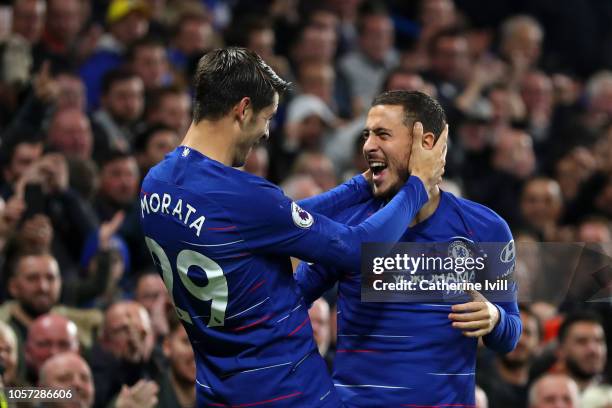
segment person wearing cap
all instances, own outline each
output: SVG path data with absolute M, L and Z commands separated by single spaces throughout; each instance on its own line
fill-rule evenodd
M 137 40 L 145 36 L 149 30 L 150 9 L 144 0 L 113 0 L 109 5 L 106 16 L 108 31 L 100 38 L 95 51 L 80 69 L 80 73 L 87 86 L 88 108 L 92 109 L 98 107 L 101 88 L 101 82 L 105 73 L 124 62 L 124 56 L 128 48 Z
M 278 175 L 286 175 L 299 153 L 303 151 L 320 151 L 326 143 L 333 138 L 333 133 L 338 122 L 337 118 L 325 102 L 315 95 L 304 94 L 294 98 L 288 105 L 285 128 L 285 136 L 279 152 L 273 152 L 274 156 L 279 158 L 275 164 L 274 173 Z

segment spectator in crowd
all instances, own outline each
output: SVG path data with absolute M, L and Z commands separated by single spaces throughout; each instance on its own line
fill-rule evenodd
M 586 147 L 576 147 L 563 156 L 556 164 L 555 173 L 555 177 L 559 184 L 565 202 L 572 202 L 577 198 L 581 187 L 593 174 L 596 170 L 596 159 L 592 153 Z
M 537 144 L 542 144 L 549 136 L 550 126 L 552 126 L 554 102 L 554 90 L 551 78 L 542 71 L 533 70 L 526 73 L 523 77 L 520 84 L 520 94 L 525 107 L 526 117 L 526 122 L 529 132 L 532 136 Z
M 106 15 L 106 20 L 109 30 L 101 36 L 93 52 L 80 68 L 80 73 L 83 79 L 87 84 L 87 94 L 88 108 L 93 111 L 99 106 L 99 102 L 102 79 L 109 70 L 119 67 L 124 61 L 126 52 L 133 43 L 147 34 L 149 29 L 149 10 L 147 2 L 139 0 L 135 1 L 117 0 L 111 0 Z
M 612 242 L 612 231 L 610 221 L 603 217 L 587 217 L 579 224 L 577 232 L 577 241 L 581 242 L 606 244 Z
M 301 151 L 320 152 L 328 143 L 333 143 L 336 118 L 330 108 L 321 99 L 313 95 L 300 95 L 293 99 L 287 108 L 287 115 L 284 130 L 284 140 L 278 140 L 273 147 L 272 155 L 277 158 L 273 170 L 274 174 L 280 179 L 285 176 Z
M 263 146 L 259 145 L 260 146 L 255 147 L 247 157 L 243 170 L 263 178 L 267 178 L 268 174 L 269 166 L 269 154 L 267 149 Z
M 361 11 L 357 27 L 359 35 L 358 40 L 359 46 L 357 50 L 344 56 L 340 61 L 339 68 L 346 76 L 350 84 L 352 96 L 359 99 L 361 103 L 361 113 L 369 104 L 381 87 L 385 72 L 399 63 L 399 57 L 393 47 L 394 39 L 394 26 L 386 8 L 381 4 L 376 4 Z
M 104 160 L 100 167 L 100 186 L 96 203 L 96 208 L 99 219 L 105 221 L 111 219 L 114 214 L 120 210 L 129 208 L 135 201 L 138 191 L 139 174 L 136 160 L 131 154 L 116 151 L 110 153 Z
M 56 98 L 54 102 L 54 109 L 59 111 L 73 108 L 85 112 L 86 110 L 87 101 L 85 85 L 79 76 L 70 72 L 60 72 L 55 77 L 55 82 L 58 88 Z
M 49 128 L 47 134 L 47 144 L 53 148 L 69 157 L 74 157 L 84 159 L 91 158 L 93 151 L 93 138 L 90 121 L 82 111 L 75 109 L 67 109 L 55 112 L 50 121 Z
M 53 253 L 60 265 L 63 275 L 68 276 L 73 274 L 85 237 L 95 229 L 97 223 L 90 204 L 78 196 L 69 186 L 68 163 L 61 153 L 47 153 L 31 167 L 18 183 L 15 193 L 11 199 L 22 203 L 24 211 L 21 216 L 39 224 L 51 224 L 53 230 L 47 235 L 36 234 L 36 230 L 27 232 L 27 228 L 20 232 L 29 236 L 30 241 L 35 240 L 40 248 Z M 42 220 L 38 217 L 33 217 L 38 214 L 46 216 Z
M 601 383 L 607 357 L 606 339 L 601 320 L 598 315 L 583 311 L 567 316 L 559 329 L 558 338 L 559 342 L 558 353 L 558 360 L 553 370 L 565 373 L 575 381 L 581 394 L 590 387 L 595 387 Z
M 309 310 L 309 316 L 311 321 L 313 332 L 313 336 L 318 348 L 319 352 L 325 359 L 330 368 L 333 360 L 328 356 L 328 352 L 330 344 L 330 310 L 328 302 L 323 298 L 318 298 L 312 305 Z
M 43 141 L 38 137 L 26 131 L 17 137 L 6 141 L 3 147 L 4 152 L 3 169 L 2 175 L 4 184 L 2 191 L 3 198 L 7 199 L 15 192 L 15 185 L 30 168 L 42 157 L 43 151 Z
M 287 177 L 280 186 L 286 196 L 295 201 L 309 198 L 322 193 L 323 191 L 315 181 L 312 176 L 305 174 L 298 174 Z
M 81 306 L 94 306 L 104 308 L 115 301 L 120 299 L 126 295 L 120 285 L 121 281 L 126 279 L 126 272 L 130 264 L 130 255 L 126 243 L 117 233 L 123 222 L 125 214 L 123 211 L 119 211 L 108 221 L 102 224 L 98 230 L 90 235 L 83 246 L 82 256 L 80 261 L 83 272 L 79 278 L 72 286 L 77 286 L 64 296 L 66 303 Z
M 438 32 L 431 40 L 428 47 L 429 59 L 429 70 L 426 74 L 426 79 L 435 85 L 440 102 L 447 111 L 454 106 L 455 99 L 460 96 L 465 89 L 470 79 L 470 71 L 471 67 L 469 53 L 469 44 L 464 31 L 456 28 L 451 28 Z M 478 92 L 486 83 L 482 84 L 481 76 L 475 76 L 475 80 L 479 80 Z
M 169 369 L 162 375 L 158 381 L 160 390 L 159 393 L 159 406 L 169 406 L 194 407 L 196 396 L 195 388 L 196 374 L 196 368 L 193 350 L 186 331 L 174 312 L 169 320 L 169 332 L 163 343 L 163 352 L 169 363 Z
M 148 92 L 158 89 L 165 85 L 173 84 L 173 77 L 171 72 L 166 49 L 161 41 L 151 37 L 144 37 L 134 42 L 131 47 L 127 56 L 127 62 L 132 70 L 142 79 L 145 90 Z
M 4 386 L 9 387 L 17 386 L 18 378 L 17 379 L 18 359 L 19 356 L 17 338 L 13 330 L 9 325 L 2 321 L 0 321 L 0 364 L 3 368 L 3 372 L 0 375 L 0 380 Z
M 130 143 L 134 138 L 135 127 L 144 110 L 144 86 L 142 80 L 134 72 L 123 70 L 111 70 L 103 77 L 102 88 L 101 108 L 92 115 L 92 124 L 94 131 L 94 151 L 101 156 L 112 150 L 129 151 Z
M 25 359 L 27 367 L 27 381 L 31 384 L 36 384 L 39 375 L 39 371 L 44 363 L 51 357 L 63 352 L 79 353 L 78 331 L 75 323 L 60 315 L 49 313 L 41 316 L 34 320 L 29 329 L 25 346 Z
M 335 111 L 336 103 L 334 99 L 335 71 L 332 65 L 312 61 L 314 62 L 306 62 L 300 66 L 297 74 L 298 78 L 298 83 L 299 89 L 302 94 L 313 95 L 319 98 L 329 107 Z
M 275 72 L 283 78 L 289 77 L 289 65 L 287 59 L 275 53 L 276 35 L 271 21 L 260 15 L 248 15 L 240 18 L 233 30 L 229 34 L 227 39 L 228 45 L 234 45 L 250 49 L 260 55 L 265 62 L 272 67 Z
M 46 26 L 41 40 L 38 45 L 34 50 L 35 62 L 36 67 L 40 66 L 43 60 L 50 60 L 53 67 L 75 68 L 77 61 L 76 48 L 79 36 L 84 26 L 85 20 L 85 4 L 79 0 L 49 0 L 47 3 Z
M 95 344 L 90 353 L 89 363 L 92 370 L 96 392 L 95 407 L 103 406 L 119 393 L 123 385 L 133 386 L 141 379 L 156 377 L 159 370 L 152 356 L 154 341 L 150 319 L 145 308 L 136 302 L 130 301 L 122 301 L 113 304 L 106 312 L 100 341 Z
M 557 374 L 546 374 L 533 383 L 529 391 L 529 408 L 579 408 L 578 388 L 574 380 L 565 375 Z
M 164 125 L 153 125 L 138 135 L 134 140 L 132 144 L 135 157 L 138 163 L 140 177 L 144 177 L 153 166 L 163 160 L 164 156 L 174 150 L 179 143 L 179 134 L 173 129 Z
M 187 92 L 182 88 L 175 86 L 165 86 L 153 91 L 149 95 L 145 113 L 146 121 L 149 125 L 162 124 L 172 129 L 182 137 L 191 123 L 191 99 Z
M 541 53 L 542 44 L 544 35 L 541 25 L 532 17 L 525 15 L 516 15 L 505 20 L 501 27 L 501 44 L 500 46 L 501 56 L 509 62 L 515 74 L 520 81 L 528 69 L 537 67 Z
M 327 191 L 337 185 L 337 177 L 334 166 L 330 159 L 322 153 L 314 152 L 304 152 L 296 160 L 292 172 L 294 174 L 301 174 L 310 175 L 320 188 L 324 191 Z
M 13 328 L 18 337 L 20 344 L 24 344 L 30 325 L 36 318 L 49 312 L 59 302 L 61 287 L 61 279 L 59 267 L 53 256 L 44 254 L 26 254 L 18 256 L 14 262 L 14 269 L 8 284 L 9 293 L 15 302 L 3 305 L 6 310 L 5 319 Z
M 521 216 L 524 224 L 540 234 L 543 240 L 548 241 L 554 241 L 557 237 L 557 225 L 563 212 L 563 202 L 559 185 L 555 180 L 543 177 L 537 177 L 530 180 L 525 184 L 520 200 L 520 206 Z
M 516 225 L 519 219 L 519 198 L 526 180 L 534 174 L 536 164 L 532 141 L 529 135 L 520 130 L 509 128 L 504 128 L 496 135 L 497 139 L 493 144 L 493 150 L 490 163 L 491 171 L 485 178 L 490 186 L 499 185 L 504 185 L 504 191 L 481 190 L 477 193 L 473 184 L 469 186 L 472 197 L 478 197 L 480 201 L 495 208 L 511 225 Z
M 87 363 L 78 353 L 69 351 L 56 354 L 45 361 L 40 370 L 38 386 L 58 390 L 69 390 L 72 394 L 71 398 L 58 399 L 53 406 L 60 408 L 78 407 L 85 408 L 92 408 L 94 400 L 94 386 L 91 370 Z
M 523 330 L 516 348 L 510 353 L 503 355 L 496 355 L 491 366 L 479 368 L 477 381 L 486 394 L 489 406 L 493 408 L 500 408 L 523 407 L 527 405 L 528 393 L 527 387 L 530 368 L 537 354 L 541 336 L 541 330 L 538 319 L 528 308 L 521 306 L 520 312 Z
M 134 300 L 139 303 L 147 310 L 152 326 L 154 334 L 156 339 L 162 339 L 169 334 L 168 320 L 170 315 L 174 314 L 173 307 L 165 285 L 160 275 L 155 271 L 143 272 L 137 279 L 134 292 Z
M 203 55 L 205 52 L 214 48 L 215 40 L 215 36 L 214 29 L 209 18 L 204 13 L 192 12 L 187 12 L 181 15 L 174 26 L 173 33 L 173 37 L 169 51 L 169 59 L 175 68 L 185 72 L 191 60 L 196 56 Z
M 18 0 L 14 2 L 12 12 L 12 32 L 19 35 L 31 45 L 37 44 L 41 37 L 44 29 L 47 6 L 45 0 Z

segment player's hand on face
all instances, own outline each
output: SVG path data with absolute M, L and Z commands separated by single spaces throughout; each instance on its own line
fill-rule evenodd
M 415 122 L 413 128 L 413 139 L 409 167 L 411 175 L 419 177 L 425 186 L 430 197 L 436 186 L 441 182 L 444 172 L 445 160 L 447 149 L 448 125 L 446 125 L 442 133 L 433 148 L 428 150 L 423 147 L 423 126 L 421 122 Z
M 500 318 L 500 313 L 497 307 L 486 299 L 483 295 L 476 291 L 469 291 L 468 293 L 472 300 L 469 302 L 452 306 L 452 312 L 448 317 L 452 322 L 452 327 L 456 329 L 461 330 L 466 337 L 472 337 L 477 338 L 489 334 L 497 324 Z
M 363 176 L 370 185 L 371 187 L 372 183 L 372 173 L 371 169 L 368 168 L 365 172 L 362 173 Z

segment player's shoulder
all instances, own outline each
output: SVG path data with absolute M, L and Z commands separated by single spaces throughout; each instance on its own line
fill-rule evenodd
M 269 191 L 277 193 L 281 191 L 277 186 L 262 178 L 240 170 L 222 164 L 205 156 L 197 151 L 185 146 L 179 146 L 176 150 L 170 153 L 159 163 L 150 170 L 143 183 L 155 181 L 162 181 L 190 191 L 204 195 L 223 195 L 231 192 L 232 198 L 249 197 L 253 198 L 254 191 L 264 192 Z
M 460 215 L 476 237 L 478 241 L 485 242 L 507 241 L 511 239 L 511 231 L 506 221 L 498 214 L 493 210 L 482 204 L 445 192 L 446 197 L 453 204 Z

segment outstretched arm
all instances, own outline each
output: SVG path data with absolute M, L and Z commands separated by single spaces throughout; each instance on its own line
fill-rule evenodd
M 371 171 L 369 170 L 361 174 L 357 175 L 350 180 L 326 192 L 313 197 L 298 201 L 298 205 L 307 211 L 314 212 L 332 218 L 340 211 L 345 208 L 365 201 L 373 197 L 370 183 L 371 179 Z

